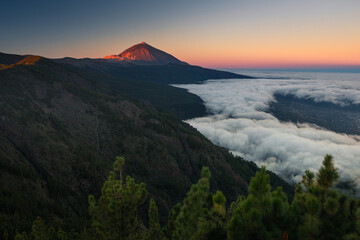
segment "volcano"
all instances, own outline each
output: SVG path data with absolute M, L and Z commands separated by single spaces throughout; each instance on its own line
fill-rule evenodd
M 117 55 L 110 55 L 103 58 L 112 61 L 119 61 L 130 62 L 135 64 L 144 65 L 165 65 L 170 63 L 175 64 L 188 65 L 187 63 L 183 62 L 171 55 L 165 52 L 151 46 L 144 42 L 133 46 L 129 48 Z

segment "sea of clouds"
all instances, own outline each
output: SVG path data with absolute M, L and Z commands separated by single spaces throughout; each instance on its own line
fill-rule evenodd
M 299 182 L 305 169 L 316 171 L 320 168 L 325 153 L 334 155 L 336 166 L 340 169 L 341 178 L 345 180 L 354 180 L 360 187 L 360 135 L 340 134 L 324 129 L 312 124 L 298 124 L 281 122 L 270 114 L 265 112 L 275 93 L 292 94 L 299 98 L 312 99 L 317 102 L 330 102 L 341 105 L 360 104 L 360 74 L 313 73 L 267 72 L 250 72 L 249 75 L 263 78 L 253 79 L 210 80 L 202 84 L 175 85 L 178 87 L 185 88 L 202 98 L 210 114 L 210 116 L 187 120 L 189 124 L 196 128 L 215 144 L 225 147 L 235 154 L 255 162 L 260 166 L 264 165 L 290 182 Z

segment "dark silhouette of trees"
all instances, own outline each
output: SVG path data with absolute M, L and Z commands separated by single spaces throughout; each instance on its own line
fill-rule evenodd
M 146 201 L 147 191 L 144 183 L 135 183 L 134 179 L 128 176 L 123 181 L 122 170 L 125 162 L 123 158 L 117 157 L 111 172 L 102 189 L 102 193 L 97 202 L 94 196 L 89 195 L 89 213 L 91 217 L 91 226 L 78 233 L 74 231 L 66 232 L 60 228 L 56 230 L 52 227 L 47 226 L 40 217 L 35 219 L 30 233 L 16 233 L 15 240 L 43 240 L 47 239 L 62 240 L 112 240 L 118 239 L 133 240 L 178 240 L 187 239 L 192 240 L 255 239 L 280 239 L 284 240 L 291 239 L 299 240 L 314 239 L 333 239 L 354 240 L 360 238 L 360 204 L 358 200 L 337 192 L 332 188 L 339 179 L 339 174 L 331 155 L 326 155 L 320 168 L 316 174 L 308 170 L 304 173 L 301 183 L 296 184 L 295 195 L 291 204 L 280 186 L 271 192 L 269 175 L 264 167 L 252 178 L 248 188 L 248 197 L 240 196 L 226 209 L 226 199 L 222 191 L 210 192 L 210 182 L 211 174 L 208 167 L 203 167 L 201 177 L 196 184 L 193 184 L 182 203 L 176 204 L 170 212 L 167 224 L 161 229 L 158 218 L 158 210 L 155 200 L 151 198 L 148 211 L 149 223 L 146 227 L 138 216 L 138 207 Z M 3 239 L 8 239 L 7 231 L 3 231 Z

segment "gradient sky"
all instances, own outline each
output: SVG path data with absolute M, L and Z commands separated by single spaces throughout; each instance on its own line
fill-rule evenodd
M 360 0 L 354 0 L 213 0 L 181 1 L 159 0 L 146 1 L 132 0 L 58 0 L 2 0 L 0 7 L 0 52 L 23 54 L 34 54 L 54 58 L 67 56 L 81 58 L 86 57 L 97 58 L 112 54 L 116 54 L 137 43 L 144 41 L 151 45 L 167 52 L 186 62 L 207 67 L 227 68 L 248 67 L 281 67 L 335 65 L 360 65 Z

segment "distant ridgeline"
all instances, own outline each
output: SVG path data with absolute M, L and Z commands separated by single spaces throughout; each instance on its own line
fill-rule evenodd
M 124 175 L 129 175 L 137 182 L 145 182 L 148 195 L 146 204 L 150 197 L 154 198 L 159 209 L 159 218 L 161 223 L 165 223 L 169 212 L 175 204 L 183 200 L 188 190 L 201 176 L 201 167 L 209 166 L 212 176 L 210 180 L 211 192 L 221 189 L 229 205 L 240 194 L 245 195 L 251 178 L 258 169 L 256 165 L 239 157 L 235 157 L 225 149 L 214 145 L 196 130 L 172 114 L 147 102 L 133 99 L 98 81 L 87 78 L 77 72 L 46 58 L 4 54 L 0 54 L 0 63 L 3 67 L 0 72 L 0 236 L 6 230 L 8 236 L 14 236 L 17 228 L 18 232 L 29 231 L 36 216 L 40 216 L 49 226 L 60 227 L 67 231 L 73 228 L 80 232 L 84 226 L 89 226 L 88 209 L 88 197 L 91 193 L 99 200 L 101 187 L 109 174 L 114 160 L 118 154 L 128 159 L 122 170 Z M 276 175 L 270 172 L 272 190 L 281 185 L 284 191 L 289 197 L 293 196 L 294 189 Z M 139 217 L 147 224 L 147 204 L 139 207 Z M 160 85 L 159 92 L 166 92 L 168 86 Z M 135 85 L 130 85 L 130 89 L 136 90 Z M 40 226 L 42 221 L 37 221 L 36 226 Z M 152 89 L 149 82 L 147 90 Z
M 188 92 L 187 90 L 169 86 L 169 84 L 182 84 L 199 83 L 209 79 L 253 78 L 252 77 L 190 65 L 177 59 L 173 56 L 149 45 L 145 43 L 140 43 L 129 48 L 117 55 L 111 55 L 101 59 L 78 59 L 70 58 L 56 59 L 55 61 L 64 65 L 70 70 L 74 71 L 86 78 L 96 80 L 106 84 L 112 87 L 122 93 L 135 98 L 147 101 L 155 105 L 160 106 L 174 113 L 182 119 L 187 119 L 206 115 L 206 110 L 202 100 L 197 96 Z

